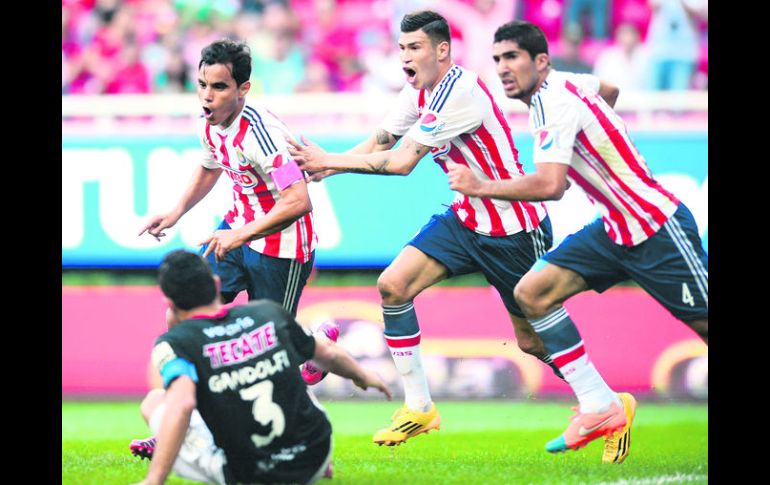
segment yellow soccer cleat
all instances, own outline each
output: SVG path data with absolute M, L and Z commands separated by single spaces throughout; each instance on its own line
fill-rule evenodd
M 433 429 L 439 430 L 441 418 L 434 402 L 428 412 L 421 412 L 410 409 L 405 405 L 397 410 L 392 417 L 392 422 L 390 427 L 382 429 L 376 432 L 373 437 L 373 442 L 380 445 L 392 446 L 401 444 L 410 438 Z
M 618 395 L 621 399 L 626 417 L 626 423 L 622 429 L 605 438 L 603 455 L 602 458 L 602 463 L 615 463 L 619 464 L 623 462 L 630 452 L 631 430 L 637 404 L 635 399 L 630 393 L 619 393 Z

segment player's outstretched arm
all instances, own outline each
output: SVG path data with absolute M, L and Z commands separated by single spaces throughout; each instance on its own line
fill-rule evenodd
M 342 347 L 320 337 L 315 336 L 316 344 L 313 359 L 318 364 L 324 369 L 330 372 L 352 380 L 356 386 L 364 390 L 370 387 L 376 388 L 385 394 L 388 400 L 392 399 L 392 394 L 387 386 L 377 374 L 360 366 L 350 354 Z
M 392 134 L 380 128 L 366 139 L 354 147 L 343 153 L 350 154 L 368 154 L 391 149 L 393 145 L 397 142 L 400 137 Z M 342 173 L 334 170 L 329 169 L 308 174 L 306 178 L 306 182 L 316 182 L 335 174 Z
M 541 163 L 535 164 L 537 172 L 519 177 L 502 180 L 481 180 L 466 166 L 450 162 L 447 166 L 448 183 L 451 189 L 470 196 L 509 200 L 536 201 L 559 200 L 568 187 L 568 181 L 566 176 L 569 165 L 557 163 Z
M 419 143 L 406 136 L 398 148 L 367 154 L 353 154 L 347 153 L 341 154 L 327 153 L 316 144 L 302 136 L 303 146 L 289 139 L 289 152 L 303 170 L 313 173 L 329 170 L 340 172 L 391 175 L 408 175 L 420 160 L 430 151 L 431 147 Z
M 153 236 L 159 241 L 161 237 L 165 236 L 164 230 L 174 226 L 182 216 L 204 198 L 214 187 L 222 171 L 221 169 L 210 169 L 206 168 L 201 165 L 196 167 L 185 191 L 176 206 L 170 211 L 164 214 L 155 215 L 150 217 L 138 235 L 140 236 L 146 232 Z
M 195 395 L 196 385 L 189 376 L 180 376 L 173 381 L 169 387 L 164 398 L 166 409 L 163 415 L 157 440 L 157 447 L 154 452 L 147 476 L 140 484 L 163 484 L 171 470 L 184 440 L 190 421 L 190 417 L 197 404 Z
M 381 128 L 379 128 L 365 140 L 351 149 L 346 151 L 347 154 L 368 154 L 391 149 L 393 147 L 400 137 L 392 134 Z

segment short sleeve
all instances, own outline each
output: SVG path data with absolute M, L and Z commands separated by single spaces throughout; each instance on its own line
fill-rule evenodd
M 165 389 L 178 377 L 185 375 L 191 378 L 194 382 L 198 383 L 198 376 L 194 364 L 185 358 L 177 354 L 173 347 L 171 342 L 163 336 L 156 342 L 151 355 L 151 360 L 154 366 L 158 369 L 163 380 Z
M 478 104 L 473 98 L 471 91 L 463 91 L 458 88 L 443 96 L 441 92 L 437 92 L 438 99 L 432 99 L 429 107 L 425 110 L 420 118 L 408 131 L 407 136 L 421 144 L 432 147 L 441 147 L 459 135 L 473 132 L 481 125 L 483 117 Z
M 596 76 L 592 74 L 582 73 L 580 74 L 575 74 L 573 78 L 577 84 L 586 89 L 595 93 L 598 93 L 600 88 L 600 79 Z
M 533 133 L 534 137 L 533 163 L 560 163 L 569 165 L 572 159 L 574 142 L 579 128 L 579 109 L 574 103 L 564 102 L 557 103 L 546 100 L 539 100 L 543 102 L 542 110 L 536 110 L 532 112 L 534 116 L 543 116 L 538 124 L 539 128 L 535 129 Z
M 396 136 L 403 136 L 418 119 L 418 113 L 417 108 L 419 92 L 407 84 L 400 92 L 396 101 L 395 107 L 390 110 L 386 117 L 380 125 L 380 128 Z

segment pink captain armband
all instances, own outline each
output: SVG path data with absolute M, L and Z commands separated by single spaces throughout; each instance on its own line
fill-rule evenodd
M 303 173 L 294 160 L 290 160 L 285 164 L 277 168 L 270 174 L 273 182 L 278 190 L 281 191 L 299 181 L 304 179 Z

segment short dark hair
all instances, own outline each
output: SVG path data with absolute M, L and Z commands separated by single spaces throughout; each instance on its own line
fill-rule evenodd
M 529 22 L 518 20 L 514 20 L 499 27 L 494 34 L 494 44 L 506 40 L 516 42 L 521 49 L 527 51 L 533 60 L 540 53 L 548 54 L 548 42 L 542 30 L 535 25 Z
M 231 73 L 238 86 L 249 80 L 251 73 L 251 54 L 249 46 L 244 42 L 239 42 L 228 39 L 224 39 L 213 42 L 201 50 L 201 59 L 198 66 L 198 70 L 204 65 L 222 64 L 231 66 Z
M 200 255 L 184 250 L 176 250 L 166 255 L 158 268 L 158 279 L 160 287 L 165 296 L 172 300 L 175 306 L 183 310 L 189 310 L 194 308 L 211 304 L 217 298 L 217 290 L 212 271 L 206 262 Z
M 434 46 L 445 41 L 451 44 L 451 35 L 449 26 L 445 18 L 436 12 L 425 10 L 408 14 L 403 17 L 400 26 L 401 32 L 413 32 L 421 29 L 431 40 Z

